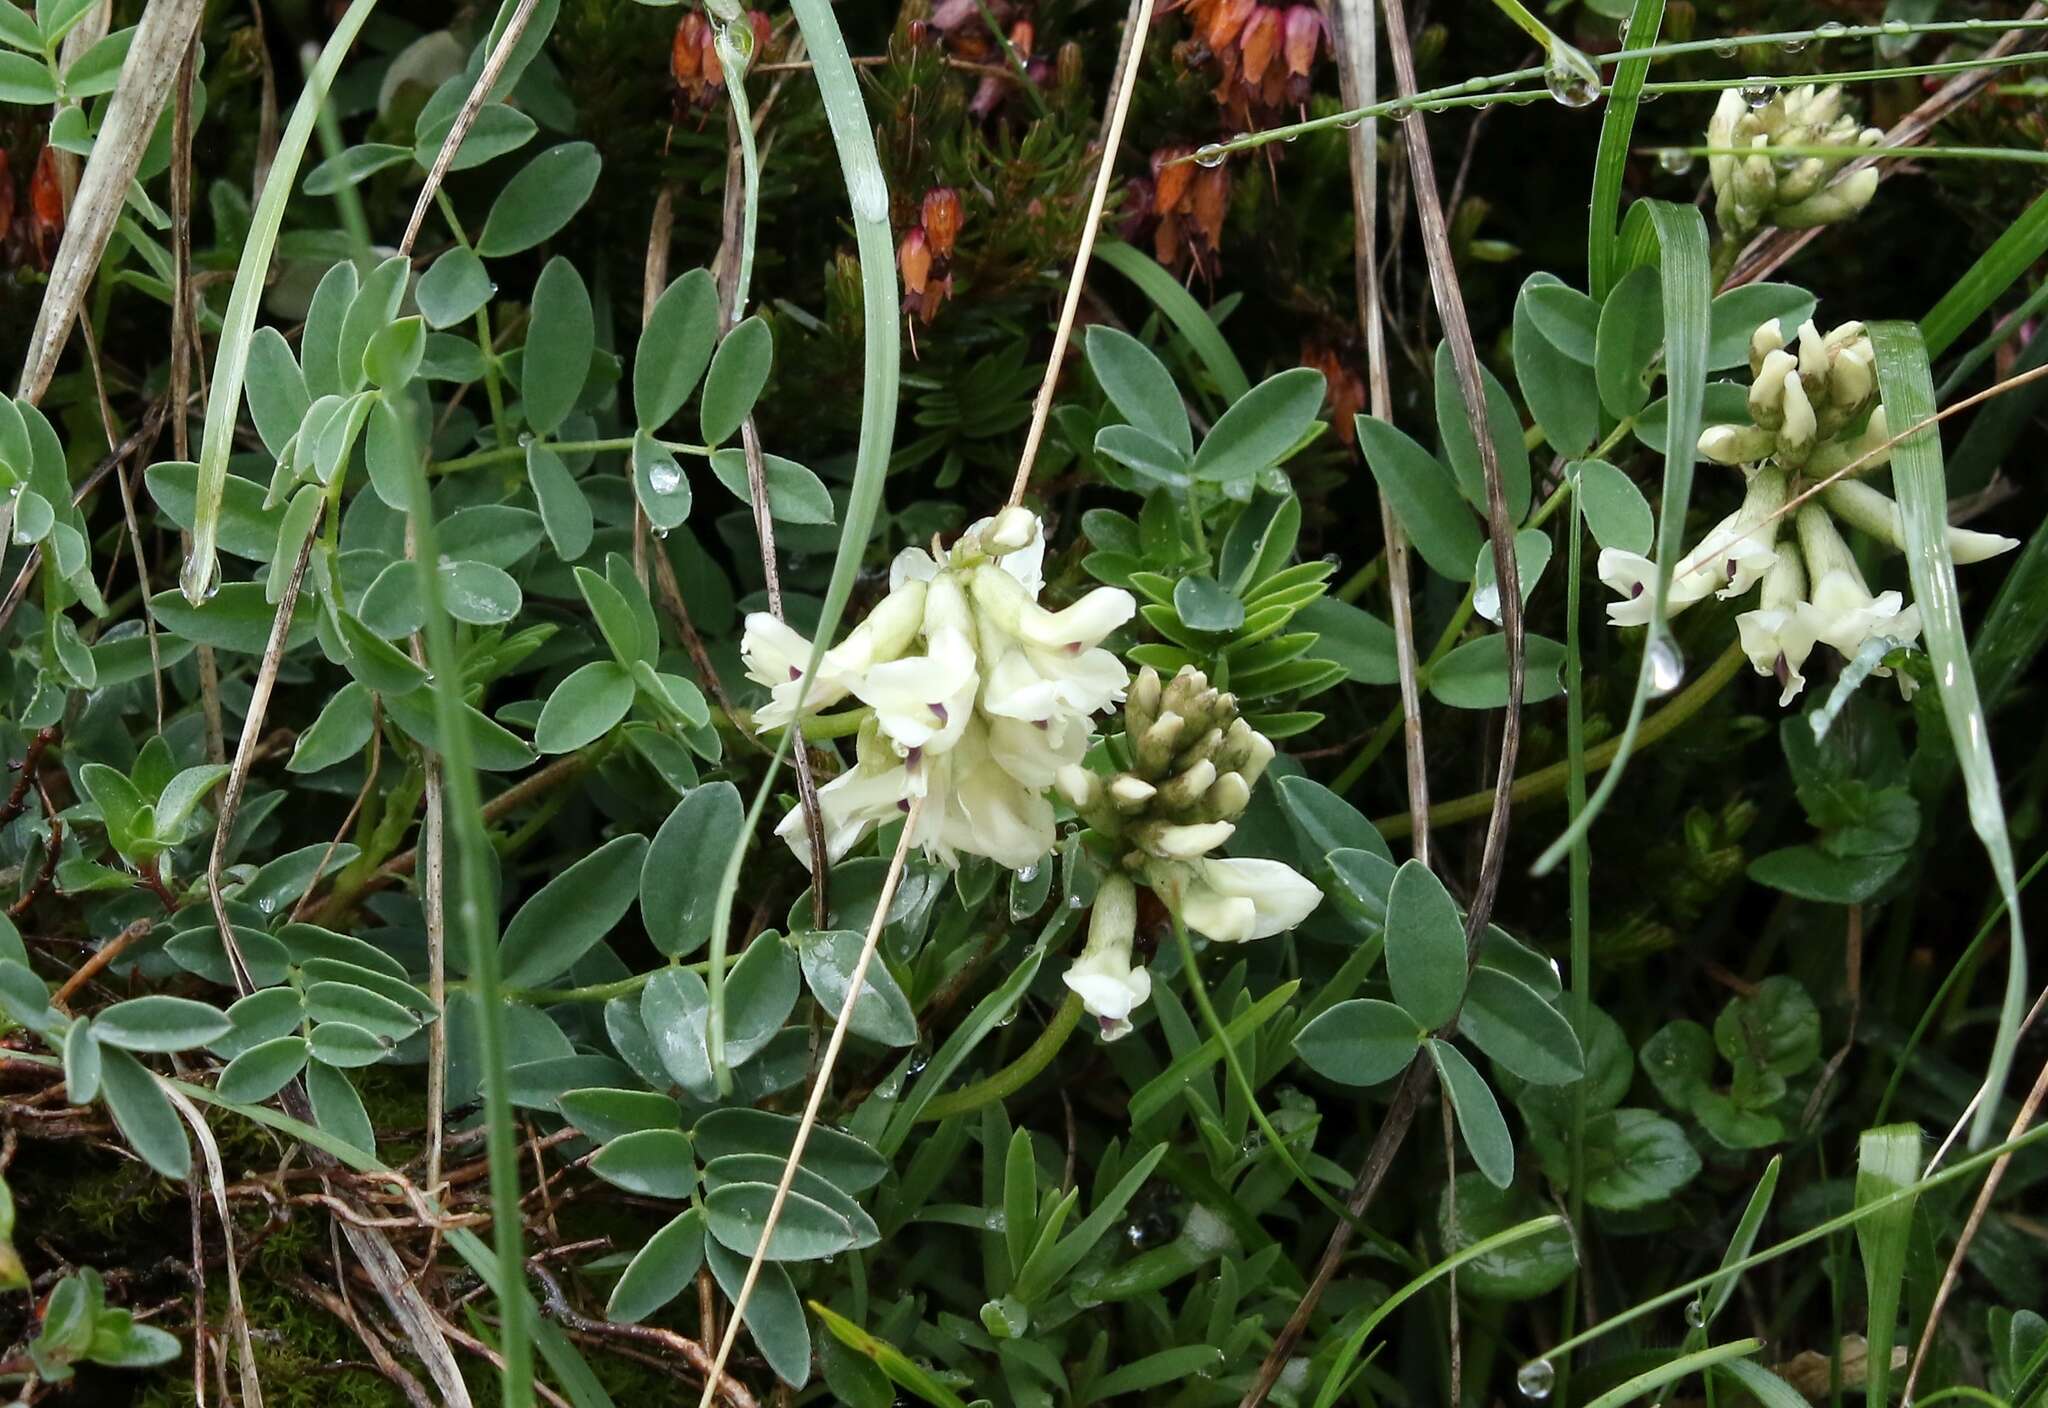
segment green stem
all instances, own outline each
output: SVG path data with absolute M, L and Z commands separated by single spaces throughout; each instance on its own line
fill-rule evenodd
M 533 1401 L 531 1303 L 525 1292 L 519 1157 L 515 1119 L 507 1088 L 508 1036 L 500 974 L 494 886 L 488 870 L 490 848 L 468 726 L 462 717 L 461 665 L 438 571 L 437 531 L 422 456 L 408 452 L 413 548 L 421 595 L 448 814 L 448 834 L 453 843 L 456 901 L 449 918 L 466 940 L 478 1038 L 487 1134 L 486 1145 L 499 1290 L 505 1408 L 531 1408 Z
M 1584 535 L 1580 502 L 1574 493 L 1567 521 L 1568 555 L 1565 679 L 1567 712 L 1567 804 L 1570 817 L 1576 819 L 1587 799 L 1585 736 L 1582 695 L 1581 579 Z M 1570 850 L 1568 876 L 1571 988 L 1570 1019 L 1583 1047 L 1591 1040 L 1590 850 L 1583 837 Z M 1568 1218 L 1583 1262 L 1586 1098 L 1587 1081 L 1574 1082 L 1569 1145 Z M 1560 1334 L 1569 1335 L 1575 1326 L 1580 1272 L 1576 1266 L 1565 1282 L 1559 1316 Z M 1568 1365 L 1559 1368 L 1559 1402 L 1567 1401 Z
M 523 461 L 527 453 L 527 446 L 513 445 L 494 448 L 447 460 L 430 462 L 428 474 L 445 474 L 516 461 Z M 633 437 L 614 437 L 580 441 L 539 442 L 559 454 L 600 453 L 630 450 Z M 686 442 L 661 440 L 657 442 L 672 452 L 707 459 L 712 452 L 712 447 Z
M 1735 678 L 1746 657 L 1739 643 L 1733 644 L 1691 684 L 1662 709 L 1643 720 L 1633 744 L 1635 751 L 1647 748 L 1686 722 Z M 1563 791 L 1571 776 L 1572 764 L 1566 760 L 1523 775 L 1512 784 L 1511 797 L 1516 806 Z M 1447 801 L 1430 809 L 1431 826 L 1462 823 L 1488 814 L 1494 801 L 1491 789 Z M 1588 776 L 1610 766 L 1624 741 L 1619 736 L 1584 753 L 1584 769 Z M 1408 835 L 1411 819 L 1405 814 L 1377 819 L 1373 824 L 1390 840 Z
M 1078 994 L 1069 992 L 1039 1037 L 1013 1061 L 980 1081 L 933 1097 L 917 1115 L 918 1122 L 936 1122 L 958 1114 L 968 1113 L 1016 1094 L 1047 1067 L 1075 1030 L 1084 1007 Z

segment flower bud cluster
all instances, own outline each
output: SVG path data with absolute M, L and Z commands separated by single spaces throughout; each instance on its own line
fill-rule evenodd
M 1131 765 L 1108 778 L 1079 765 L 1063 768 L 1056 779 L 1060 792 L 1117 858 L 1099 894 L 1088 945 L 1065 978 L 1111 1039 L 1129 1030 L 1128 1014 L 1150 994 L 1150 976 L 1132 964 L 1135 918 L 1133 884 L 1147 885 L 1191 929 L 1219 942 L 1242 942 L 1283 932 L 1300 923 L 1322 899 L 1318 887 L 1280 861 L 1222 858 L 1212 854 L 1230 838 L 1255 786 L 1276 753 L 1271 742 L 1240 717 L 1234 697 L 1213 687 L 1201 672 L 1187 666 L 1168 683 L 1147 666 L 1132 685 L 1125 707 L 1125 746 Z M 1126 918 L 1125 895 L 1133 896 Z
M 1674 569 L 1665 612 L 1673 616 L 1711 593 L 1725 599 L 1743 596 L 1761 583 L 1759 605 L 1736 619 L 1741 643 L 1757 673 L 1777 678 L 1786 705 L 1805 688 L 1804 666 L 1816 645 L 1825 644 L 1853 660 L 1874 637 L 1909 644 L 1920 634 L 1919 612 L 1896 591 L 1873 593 L 1836 522 L 1846 523 L 1895 551 L 1906 542 L 1900 507 L 1881 491 L 1836 473 L 1885 464 L 1889 435 L 1885 407 L 1879 403 L 1874 351 L 1860 323 L 1848 323 L 1823 336 L 1810 320 L 1800 328 L 1795 349 L 1787 346 L 1778 320 L 1759 327 L 1751 340 L 1750 424 L 1709 426 L 1699 439 L 1699 452 L 1710 461 L 1740 466 L 1748 481 L 1742 506 L 1715 525 Z M 1641 555 L 1604 548 L 1599 557 L 1600 578 L 1622 598 L 1607 604 L 1610 623 L 1636 626 L 1649 621 L 1656 565 Z M 1977 562 L 2018 545 L 2015 539 L 1949 526 L 1947 546 L 1956 563 Z M 1911 680 L 1901 676 L 1901 692 L 1911 693 Z
M 1806 83 L 1758 103 L 1744 89 L 1725 90 L 1708 127 L 1710 177 L 1716 196 L 1716 216 L 1723 242 L 1740 244 L 1760 227 L 1807 228 L 1831 224 L 1854 216 L 1870 201 L 1878 183 L 1877 170 L 1868 167 L 1829 185 L 1839 167 L 1878 144 L 1883 134 L 1877 128 L 1863 128 L 1844 110 L 1841 85 L 1820 88 Z
M 1706 427 L 1699 439 L 1699 452 L 1710 461 L 1728 465 L 1749 464 L 1769 459 L 1787 471 L 1809 470 L 1817 456 L 1826 463 L 1823 474 L 1869 452 L 1873 468 L 1887 459 L 1883 446 L 1889 435 L 1885 409 L 1878 401 L 1874 348 L 1861 322 L 1849 322 L 1823 335 L 1811 319 L 1800 326 L 1794 345 L 1787 345 L 1779 319 L 1763 323 L 1752 335 L 1749 360 L 1753 379 L 1748 396 L 1749 425 L 1724 424 Z
M 874 826 L 908 813 L 921 797 L 914 839 L 930 857 L 952 866 L 961 854 L 982 855 L 1017 871 L 1036 864 L 1054 845 L 1054 812 L 1046 793 L 1061 770 L 1080 761 L 1094 736 L 1093 715 L 1123 699 L 1129 676 L 1121 661 L 1099 643 L 1135 613 L 1129 593 L 1103 586 L 1059 612 L 1038 606 L 1044 545 L 1041 523 L 1029 510 L 1013 508 L 972 525 L 946 553 L 906 549 L 892 563 L 890 592 L 838 646 L 826 651 L 802 701 L 806 714 L 853 697 L 869 710 L 858 731 L 855 766 L 818 790 L 828 857 L 836 862 Z M 747 619 L 741 650 L 751 678 L 770 689 L 771 700 L 754 717 L 764 727 L 793 723 L 813 643 L 771 615 L 754 612 Z M 802 859 L 809 851 L 803 816 L 793 809 L 777 829 Z

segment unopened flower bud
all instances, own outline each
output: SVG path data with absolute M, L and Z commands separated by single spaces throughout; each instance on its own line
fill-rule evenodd
M 1204 817 L 1214 820 L 1233 820 L 1240 816 L 1250 801 L 1250 784 L 1240 772 L 1222 773 L 1208 790 L 1198 809 Z
M 1787 379 L 1794 374 L 1799 362 L 1790 352 L 1781 349 L 1769 352 L 1764 356 L 1748 393 L 1748 406 L 1752 420 L 1758 427 L 1775 432 L 1784 424 L 1784 406 Z
M 1180 751 L 1175 760 L 1176 769 L 1185 769 L 1203 761 L 1212 760 L 1223 742 L 1223 729 L 1212 727 L 1207 730 L 1192 744 Z
M 1134 815 L 1146 808 L 1159 790 L 1151 784 L 1126 772 L 1117 776 L 1109 785 L 1110 798 L 1118 811 L 1126 815 Z
M 1164 776 L 1171 766 L 1176 746 L 1186 723 L 1179 714 L 1169 710 L 1160 714 L 1154 723 L 1132 743 L 1136 771 L 1147 776 Z
M 1130 686 L 1125 703 L 1126 735 L 1134 740 L 1145 733 L 1157 718 L 1161 708 L 1161 681 L 1156 670 L 1146 665 Z
M 997 514 L 984 531 L 981 538 L 984 549 L 993 556 L 1001 556 L 1027 547 L 1037 538 L 1040 530 L 1037 515 L 1020 506 L 1008 508 Z
M 1774 442 L 1771 432 L 1755 426 L 1718 425 L 1708 427 L 1702 432 L 1698 445 L 1699 453 L 1710 461 L 1726 465 L 1737 465 L 1760 460 L 1771 452 Z
M 1803 200 L 1777 208 L 1773 216 L 1774 223 L 1785 229 L 1802 229 L 1829 225 L 1849 218 L 1860 212 L 1874 196 L 1879 180 L 1877 169 L 1870 167 L 1856 172 Z
M 1782 330 L 1778 320 L 1774 318 L 1760 325 L 1752 335 L 1749 358 L 1752 377 L 1760 373 L 1765 358 L 1772 352 L 1783 348 L 1785 344 Z
M 1207 759 L 1202 759 L 1181 770 L 1159 789 L 1159 803 L 1169 815 L 1184 816 L 1191 815 L 1218 775 L 1215 765 Z
M 1216 821 L 1207 823 L 1177 824 L 1154 823 L 1142 829 L 1137 838 L 1144 849 L 1153 855 L 1166 860 L 1192 860 L 1205 856 L 1228 840 L 1236 829 L 1230 822 Z
M 1784 389 L 1784 422 L 1777 435 L 1775 453 L 1781 463 L 1794 468 L 1804 464 L 1817 438 L 1818 431 L 1817 418 L 1799 377 L 1787 377 Z

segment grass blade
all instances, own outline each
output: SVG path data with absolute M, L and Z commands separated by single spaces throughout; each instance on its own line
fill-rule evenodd
M 1941 298 L 1921 322 L 1920 327 L 1928 358 L 1940 357 L 1996 299 L 2048 250 L 2048 192 L 2043 193 L 2018 217 Z
M 1891 1358 L 1916 1200 L 1911 1198 L 1885 1206 L 1882 1212 L 1857 1223 L 1856 1235 L 1865 1275 L 1868 1311 L 1867 1338 L 1867 1401 L 1871 1408 L 1883 1408 L 1890 1398 Z M 1859 1140 L 1856 1198 L 1858 1207 L 1911 1185 L 1918 1174 L 1921 1131 L 1913 1124 L 1899 1124 L 1865 1131 Z
M 1694 471 L 1693 449 L 1699 434 L 1705 388 L 1711 288 L 1705 220 L 1695 207 L 1645 199 L 1632 207 L 1622 230 L 1619 252 L 1624 271 L 1652 261 L 1658 264 L 1666 338 L 1669 427 L 1659 516 L 1654 604 L 1632 701 L 1614 759 L 1597 790 L 1564 831 L 1542 852 L 1531 871 L 1546 875 L 1588 831 L 1617 786 L 1635 742 L 1648 699 L 1655 693 L 1668 693 L 1684 666 L 1667 628 L 1666 603 L 1673 569 L 1684 552 L 1685 521 Z
M 1594 300 L 1604 300 L 1617 276 L 1615 268 L 1622 188 L 1640 97 L 1652 60 L 1647 54 L 1624 60 L 1617 66 L 1608 93 L 1597 154 L 1588 223 L 1588 289 Z M 1636 0 L 1624 32 L 1644 49 L 1655 44 L 1664 14 L 1664 0 Z
M 1565 1225 L 1565 1219 L 1554 1214 L 1525 1221 L 1474 1243 L 1434 1265 L 1386 1297 L 1359 1323 L 1332 1363 L 1315 1403 L 1317 1408 L 1329 1408 L 1336 1402 L 1350 1369 L 1371 1333 L 1397 1308 L 1430 1285 L 1465 1264 L 1510 1245 Z
M 1223 398 L 1234 403 L 1250 390 L 1250 381 L 1209 314 L 1167 270 L 1135 247 L 1113 240 L 1102 240 L 1096 245 L 1095 256 L 1134 282 L 1168 320 L 1202 360 Z
M 794 0 L 794 13 L 812 59 L 812 73 L 819 88 L 848 192 L 861 272 L 865 340 L 862 414 L 853 481 L 845 511 L 838 552 L 819 616 L 812 653 L 799 694 L 798 708 L 836 631 L 863 560 L 881 498 L 893 437 L 899 389 L 901 352 L 897 322 L 898 291 L 886 187 L 859 81 L 829 0 Z M 707 1048 L 720 1091 L 730 1090 L 731 1074 L 725 1059 L 725 960 L 730 939 L 731 913 L 749 841 L 762 817 L 782 761 L 797 730 L 786 730 L 751 806 L 746 823 L 727 860 L 713 911 L 709 956 Z
M 1762 1349 L 1763 1341 L 1752 1338 L 1732 1342 L 1676 1357 L 1659 1366 L 1633 1377 L 1592 1401 L 1588 1408 L 1618 1408 L 1643 1398 L 1696 1372 L 1702 1372 L 1733 1361 L 1744 1360 Z
M 469 977 L 478 1031 L 500 1320 L 503 1399 L 506 1408 L 529 1408 L 533 1401 L 533 1308 L 525 1283 L 517 1132 L 507 1077 L 507 1035 L 489 842 L 483 823 L 483 806 L 464 709 L 462 664 L 443 597 L 436 528 L 422 455 L 409 452 L 411 523 L 442 762 L 442 773 L 458 898 L 451 917 L 467 945 Z
M 2017 1042 L 2027 987 L 2026 951 L 2012 852 L 1998 778 L 1962 621 L 1953 561 L 1946 540 L 1948 498 L 1939 433 L 1931 424 L 1901 440 L 1892 450 L 1893 479 L 1903 518 L 1906 560 L 1943 709 L 1962 772 L 1971 822 L 1987 852 L 2012 922 L 2006 990 L 1971 1137 L 1973 1147 L 1981 1147 L 1992 1131 Z M 1917 328 L 1906 323 L 1880 322 L 1870 326 L 1883 402 L 1896 425 L 1911 426 L 1930 421 L 1935 409 L 1927 352 Z
M 333 31 L 311 71 L 279 143 L 254 210 L 225 313 L 209 393 L 199 463 L 192 545 L 180 574 L 180 586 L 195 607 L 206 600 L 218 576 L 217 547 L 222 501 L 255 320 L 285 211 L 319 112 L 341 64 L 378 0 L 354 0 Z

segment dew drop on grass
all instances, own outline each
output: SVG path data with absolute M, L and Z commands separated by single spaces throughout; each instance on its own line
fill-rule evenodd
M 1714 45 L 1713 51 L 1716 56 L 1722 58 L 1731 58 L 1735 56 L 1738 47 L 1734 40 L 1728 40 Z
M 1553 43 L 1546 62 L 1544 74 L 1545 87 L 1553 99 L 1563 106 L 1574 109 L 1587 107 L 1600 99 L 1604 90 L 1598 70 L 1583 52 L 1560 40 Z
M 1768 105 L 1776 95 L 1776 86 L 1765 79 L 1754 78 L 1743 85 L 1741 92 L 1746 105 L 1753 111 L 1758 110 Z
M 1685 678 L 1685 661 L 1677 645 L 1667 637 L 1652 640 L 1647 647 L 1652 697 L 1663 697 L 1677 689 Z
M 1686 1304 L 1684 1312 L 1684 1317 L 1688 1326 L 1694 1329 L 1704 1328 L 1707 1322 L 1707 1317 L 1702 1299 L 1696 1298 Z
M 219 590 L 218 562 L 210 557 L 188 556 L 179 573 L 180 586 L 188 601 L 195 605 L 211 600 Z
M 1787 54 L 1796 54 L 1804 50 L 1807 46 L 1808 41 L 1804 37 L 1785 40 L 1782 45 L 1783 52 Z
M 1545 1400 L 1551 1395 L 1555 1382 L 1555 1368 L 1547 1358 L 1540 1358 L 1522 1366 L 1516 1376 L 1517 1388 L 1526 1398 L 1537 1401 Z
M 1881 28 L 1887 36 L 1902 36 L 1911 33 L 1911 26 L 1904 20 L 1895 19 L 1886 21 Z
M 1197 149 L 1194 158 L 1197 164 L 1202 167 L 1212 169 L 1222 165 L 1227 158 L 1227 153 L 1219 143 L 1208 143 Z
M 1671 175 L 1680 176 L 1688 175 L 1694 165 L 1694 154 L 1684 148 L 1666 148 L 1660 154 L 1658 163 L 1661 170 Z

